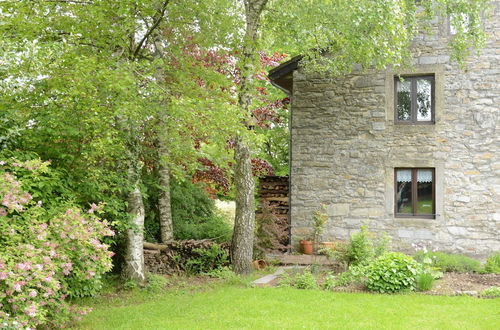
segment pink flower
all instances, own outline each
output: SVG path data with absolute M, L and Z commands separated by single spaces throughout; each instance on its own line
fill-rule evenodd
M 31 269 L 31 265 L 28 261 L 27 263 L 19 263 L 15 266 L 20 270 L 29 270 Z
M 8 275 L 6 272 L 0 272 L 0 280 L 4 280 L 7 279 Z
M 23 282 L 15 282 L 13 286 L 14 291 L 20 292 L 23 284 L 21 283 Z
M 5 216 L 7 215 L 7 211 L 4 209 L 6 208 L 0 207 L 0 216 Z
M 24 310 L 25 314 L 29 315 L 27 316 L 35 317 L 36 315 L 37 309 L 35 305 L 33 304 L 32 304 Z
M 91 214 L 95 212 L 95 211 L 98 207 L 94 202 L 93 204 L 92 202 L 91 207 L 88 211 L 89 214 Z
M 35 290 L 31 290 L 29 293 L 29 297 L 32 297 L 33 298 L 37 296 L 37 292 Z

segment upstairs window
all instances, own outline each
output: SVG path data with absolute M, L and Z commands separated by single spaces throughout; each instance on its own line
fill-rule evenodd
M 435 218 L 435 172 L 434 168 L 395 168 L 395 211 L 396 217 L 408 217 L 431 218 Z
M 405 76 L 401 77 L 395 77 L 395 124 L 434 124 L 435 106 L 435 89 L 434 76 Z

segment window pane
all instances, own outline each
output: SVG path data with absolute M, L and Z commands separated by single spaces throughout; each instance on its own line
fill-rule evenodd
M 401 81 L 396 78 L 396 82 L 397 86 L 396 88 L 397 96 L 397 103 L 396 107 L 397 115 L 397 119 L 402 121 L 406 121 L 411 119 L 411 98 L 410 94 L 411 90 L 411 80 Z
M 411 177 L 411 170 L 396 170 L 396 176 L 397 186 L 396 188 L 397 192 L 396 197 L 397 209 L 397 213 L 413 214 L 412 207 L 412 198 L 411 193 L 412 189 L 411 188 L 412 184 Z
M 432 119 L 431 107 L 432 101 L 431 96 L 432 98 L 431 91 L 431 81 L 426 79 L 417 79 L 417 106 L 418 110 L 417 115 L 417 121 L 431 121 Z
M 433 193 L 432 184 L 433 186 L 432 177 L 432 170 L 428 169 L 419 169 L 417 172 L 417 214 L 433 214 Z

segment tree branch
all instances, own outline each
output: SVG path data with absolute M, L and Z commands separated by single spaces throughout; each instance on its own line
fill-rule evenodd
M 137 57 L 142 49 L 143 45 L 156 28 L 158 27 L 162 20 L 163 20 L 166 9 L 167 6 L 170 1 L 171 0 L 165 0 L 160 10 L 159 9 L 159 14 L 157 18 L 153 24 L 145 34 L 138 44 L 133 54 L 133 57 Z

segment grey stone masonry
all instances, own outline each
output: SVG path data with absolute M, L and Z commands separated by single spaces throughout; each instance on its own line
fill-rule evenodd
M 341 77 L 306 75 L 299 69 L 293 72 L 291 139 L 291 222 L 292 244 L 296 248 L 299 240 L 310 235 L 313 212 L 326 203 L 329 222 L 323 240 L 346 239 L 365 223 L 375 232 L 386 232 L 392 236 L 394 248 L 406 251 L 411 250 L 411 244 L 423 241 L 444 251 L 483 256 L 500 249 L 500 122 L 500 1 L 492 1 L 493 8 L 484 25 L 489 37 L 480 55 L 469 56 L 465 70 L 450 60 L 447 39 L 451 37 L 448 22 L 437 23 L 432 37 L 418 37 L 413 44 L 414 70 L 357 72 Z M 394 170 L 398 167 L 435 167 L 435 183 L 436 219 L 394 217 Z M 435 125 L 399 125 L 394 123 L 394 77 L 399 74 L 426 74 L 435 76 Z

